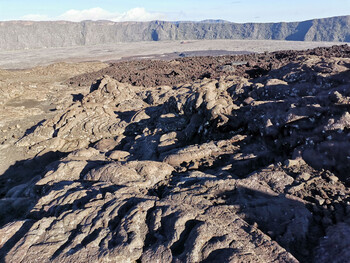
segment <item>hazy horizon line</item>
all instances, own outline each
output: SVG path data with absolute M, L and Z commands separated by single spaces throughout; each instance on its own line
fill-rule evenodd
M 308 21 L 324 19 L 328 19 L 340 17 L 349 17 L 350 15 L 339 15 L 335 16 L 323 17 L 318 17 L 302 20 L 279 21 L 259 22 L 236 22 L 228 20 L 217 18 L 211 18 L 200 20 L 169 20 L 163 19 L 165 20 L 159 19 L 139 21 L 135 20 L 120 21 L 116 21 L 105 19 L 97 19 L 99 20 L 88 19 L 79 21 L 75 21 L 60 19 L 37 20 L 23 19 L 0 20 L 0 22 L 31 22 L 35 23 L 46 22 L 67 22 L 71 23 L 94 22 L 101 22 L 124 23 L 139 23 L 158 22 L 181 23 L 187 23 L 191 22 L 200 23 L 206 22 L 221 23 L 247 24 L 253 23 L 256 24 L 284 23 L 304 22 Z

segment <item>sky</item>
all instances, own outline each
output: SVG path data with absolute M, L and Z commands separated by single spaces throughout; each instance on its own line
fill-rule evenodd
M 142 1 L 138 0 L 0 0 L 0 21 L 17 20 L 32 20 L 36 21 L 63 20 L 73 21 L 92 20 L 133 21 L 148 21 L 155 20 L 178 21 L 199 21 L 209 19 L 220 19 L 238 23 L 251 22 L 280 22 L 301 21 L 316 18 L 321 18 L 345 15 L 350 15 L 350 0 L 191 0 L 177 0 L 173 1 L 157 0 L 146 0 Z

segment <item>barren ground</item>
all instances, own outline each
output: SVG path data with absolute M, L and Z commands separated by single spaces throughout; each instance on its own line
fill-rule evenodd
M 0 51 L 0 68 L 5 69 L 21 69 L 34 67 L 40 65 L 46 65 L 57 62 L 76 62 L 99 61 L 105 62 L 119 60 L 130 59 L 130 57 L 145 58 L 165 58 L 169 57 L 174 58 L 183 52 L 204 51 L 217 51 L 240 52 L 244 51 L 253 52 L 262 52 L 266 51 L 270 52 L 280 50 L 297 50 L 306 49 L 318 47 L 330 46 L 341 43 L 329 42 L 312 42 L 290 41 L 242 40 L 194 40 L 192 41 L 171 41 L 149 42 L 121 43 L 117 44 L 85 47 L 60 48 L 14 51 Z
M 100 62 L 61 63 L 21 70 L 0 70 L 0 261 L 12 262 L 184 262 L 345 262 L 349 259 L 350 213 L 350 149 L 350 48 L 346 45 L 302 51 L 291 51 L 233 56 L 179 58 L 180 53 L 202 50 L 204 45 L 216 43 L 215 50 L 258 51 L 285 49 L 294 45 L 293 49 L 301 49 L 318 43 L 257 41 L 240 42 L 244 49 L 228 45 L 239 41 L 197 41 L 183 44 L 140 43 L 107 57 L 104 52 L 118 47 L 85 49 L 67 56 L 67 50 L 28 51 L 1 53 L 4 68 L 25 68 L 32 64 L 47 64 L 53 61 L 112 60 L 127 56 L 126 49 L 133 56 L 169 53 L 164 60 L 129 60 L 111 64 Z M 11 60 L 15 53 L 22 57 Z

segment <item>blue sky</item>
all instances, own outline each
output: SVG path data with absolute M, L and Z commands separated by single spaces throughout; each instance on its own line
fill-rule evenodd
M 125 21 L 132 20 L 136 21 L 163 20 L 168 20 L 172 21 L 187 20 L 222 19 L 240 23 L 245 22 L 268 22 L 291 21 L 298 21 L 316 18 L 344 15 L 350 15 L 350 0 L 215 0 L 178 0 L 174 1 L 150 0 L 146 1 L 128 0 L 54 0 L 0 0 L 0 20 L 63 20 L 78 21 L 88 19 L 95 20 L 104 19 L 118 21 Z

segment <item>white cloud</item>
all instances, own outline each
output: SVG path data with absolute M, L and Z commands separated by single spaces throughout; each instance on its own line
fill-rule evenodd
M 143 21 L 160 20 L 164 20 L 166 16 L 160 13 L 152 13 L 148 12 L 143 8 L 134 8 L 115 18 L 114 21 Z
M 77 10 L 73 9 L 69 10 L 58 17 L 59 20 L 75 21 L 76 22 L 84 20 L 109 20 L 113 19 L 114 15 L 114 14 L 103 9 L 96 7 L 98 8 L 94 8 L 82 10 Z
M 142 21 L 161 20 L 165 20 L 166 16 L 161 13 L 149 12 L 142 8 L 134 8 L 128 11 L 123 13 L 113 12 L 108 11 L 99 7 L 94 8 L 81 10 L 71 9 L 60 15 L 56 17 L 49 17 L 45 15 L 36 14 L 32 14 L 24 16 L 20 19 L 26 20 L 41 21 L 47 20 L 64 20 L 68 21 L 79 22 L 85 20 L 109 20 L 117 22 L 124 21 Z

